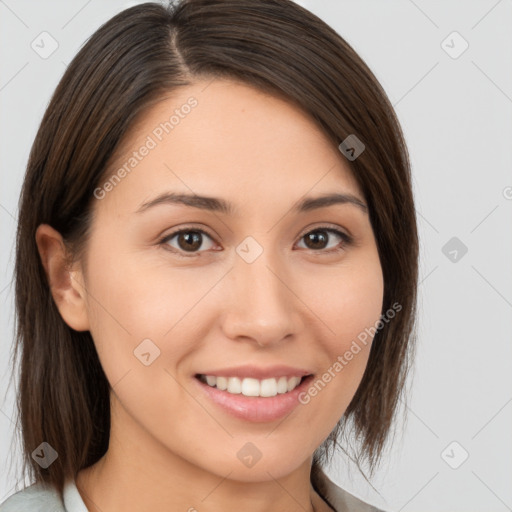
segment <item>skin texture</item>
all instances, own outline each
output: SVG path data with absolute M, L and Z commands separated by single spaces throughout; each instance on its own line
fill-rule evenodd
M 331 192 L 350 193 L 365 201 L 346 161 L 311 118 L 291 104 L 246 85 L 226 80 L 200 81 L 174 92 L 153 106 L 133 128 L 112 165 L 112 174 L 142 145 L 157 127 L 192 96 L 199 102 L 111 191 L 95 202 L 93 226 L 86 256 L 87 273 L 81 261 L 66 269 L 61 235 L 47 225 L 38 226 L 36 239 L 56 303 L 65 322 L 75 330 L 90 330 L 111 388 L 112 423 L 109 450 L 97 464 L 79 472 L 76 483 L 89 510 L 114 511 L 164 510 L 255 511 L 330 510 L 309 485 L 312 454 L 337 424 L 356 391 L 366 366 L 370 342 L 306 405 L 299 405 L 283 420 L 257 424 L 232 417 L 206 398 L 193 376 L 203 370 L 248 364 L 260 366 L 284 364 L 307 369 L 319 377 L 348 349 L 359 333 L 380 319 L 384 279 L 368 214 L 351 204 L 339 204 L 301 213 L 290 211 L 298 200 Z M 165 190 L 224 198 L 235 205 L 235 216 L 179 205 L 163 204 L 135 214 L 141 205 Z M 184 227 L 206 231 L 191 253 L 179 235 L 159 245 L 160 238 Z M 264 249 L 261 255 L 250 265 L 236 253 L 237 246 L 249 235 Z M 161 354 L 147 367 L 134 356 L 134 349 L 147 337 L 159 348 Z M 241 463 L 236 453 L 249 441 L 261 451 L 262 458 L 250 468 Z M 336 234 L 323 231 L 325 239 L 314 244 L 304 235 L 327 225 L 353 236 L 353 243 L 348 245 Z

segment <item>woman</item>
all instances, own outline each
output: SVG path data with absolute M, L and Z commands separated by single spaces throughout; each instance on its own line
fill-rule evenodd
M 21 197 L 16 259 L 17 355 L 21 355 L 19 410 L 27 475 L 36 483 L 7 499 L 0 511 L 35 510 L 42 506 L 66 511 L 155 510 L 378 510 L 330 482 L 322 470 L 342 434 L 353 434 L 342 448 L 374 469 L 382 453 L 403 388 L 413 347 L 418 245 L 409 163 L 398 121 L 380 83 L 347 43 L 320 19 L 289 0 L 187 0 L 167 7 L 149 3 L 126 9 L 95 32 L 70 64 L 49 105 L 33 145 Z

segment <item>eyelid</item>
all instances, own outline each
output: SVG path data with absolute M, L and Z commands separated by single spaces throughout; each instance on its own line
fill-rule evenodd
M 353 237 L 348 230 L 340 226 L 335 224 L 331 224 L 327 222 L 321 223 L 316 222 L 311 225 L 307 226 L 298 236 L 299 238 L 313 231 L 322 230 L 330 230 L 337 231 L 343 234 L 352 241 Z

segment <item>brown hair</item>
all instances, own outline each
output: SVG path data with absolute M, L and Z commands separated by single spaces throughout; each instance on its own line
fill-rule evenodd
M 199 78 L 233 78 L 294 103 L 308 113 L 336 146 L 352 133 L 366 145 L 364 152 L 349 164 L 367 202 L 384 276 L 383 313 L 397 303 L 402 307 L 400 313 L 376 332 L 364 376 L 344 416 L 322 446 L 314 453 L 313 472 L 326 460 L 339 435 L 352 425 L 359 445 L 354 451 L 358 462 L 366 458 L 372 471 L 382 454 L 403 391 L 412 355 L 416 309 L 418 240 L 408 155 L 401 129 L 392 107 L 377 79 L 347 42 L 319 18 L 290 0 L 186 0 L 165 7 L 151 2 L 126 9 L 108 21 L 93 34 L 69 65 L 49 104 L 32 147 L 21 194 L 15 265 L 16 325 L 15 360 L 21 354 L 18 411 L 22 434 L 24 471 L 33 481 L 50 483 L 62 492 L 64 480 L 96 462 L 108 449 L 110 426 L 109 384 L 102 369 L 90 333 L 72 330 L 63 320 L 53 300 L 35 240 L 36 227 L 45 222 L 60 232 L 73 259 L 79 259 L 87 245 L 95 189 L 109 170 L 109 162 L 136 121 L 152 104 L 164 95 Z M 40 467 L 30 455 L 41 442 L 50 443 L 59 456 L 46 470 Z

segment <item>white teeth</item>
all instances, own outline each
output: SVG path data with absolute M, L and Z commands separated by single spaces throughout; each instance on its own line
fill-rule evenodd
M 287 382 L 287 388 L 288 392 L 292 390 L 296 387 L 297 387 L 300 382 L 301 378 L 299 377 L 291 377 Z
M 207 383 L 211 386 L 215 386 L 216 385 L 218 389 L 222 390 L 226 390 L 228 387 L 228 379 L 224 377 L 220 377 L 208 376 L 213 380 L 213 384 L 209 382 Z
M 220 390 L 224 390 L 233 394 L 240 394 L 251 397 L 270 397 L 289 392 L 296 388 L 301 381 L 301 377 L 292 377 L 288 378 L 284 376 L 277 379 L 271 378 L 260 380 L 252 378 L 247 378 L 241 379 L 237 377 L 218 377 L 210 375 L 202 376 L 201 380 L 212 387 L 216 387 Z
M 251 378 L 244 378 L 242 382 L 241 389 L 242 394 L 246 396 L 260 396 L 260 383 L 257 379 Z
M 229 393 L 236 394 L 240 394 L 242 391 L 242 383 L 240 379 L 236 377 L 232 377 L 228 378 L 227 390 Z
M 265 379 L 261 381 L 260 386 L 260 396 L 267 397 L 269 397 L 277 395 L 277 383 L 276 379 L 272 378 L 268 378 L 270 379 Z
M 287 386 L 287 378 L 285 377 L 281 377 L 277 382 L 277 393 L 282 394 L 282 393 L 286 393 L 288 391 Z

